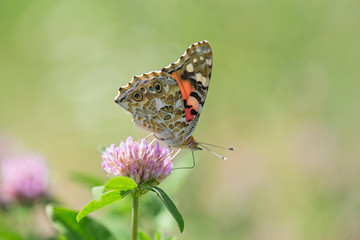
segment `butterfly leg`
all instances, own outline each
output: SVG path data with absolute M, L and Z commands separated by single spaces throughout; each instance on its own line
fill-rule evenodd
M 152 132 L 151 134 L 150 134 L 144 138 L 146 140 L 154 135 Z M 152 145 L 156 139 L 155 137 L 151 142 L 150 145 Z
M 152 133 L 150 134 L 144 138 L 145 140 L 149 138 L 153 135 L 155 134 Z
M 161 164 L 159 163 L 168 157 L 171 156 L 171 160 L 173 160 L 178 154 L 181 150 L 182 149 L 178 149 L 174 155 L 175 150 L 173 150 L 168 154 L 164 157 L 159 160 L 158 164 Z
M 178 155 L 181 150 L 182 149 L 178 149 L 176 153 L 171 157 L 171 161 L 172 160 Z M 173 153 L 175 150 L 172 150 Z
M 173 170 L 186 169 L 191 169 L 195 167 L 195 164 L 194 151 L 190 151 L 192 152 L 193 161 L 193 165 L 190 167 L 185 167 L 173 168 Z
M 171 152 L 160 160 L 161 161 L 166 158 L 170 156 L 171 156 L 171 160 L 172 160 L 178 155 L 181 150 L 182 149 L 179 149 L 175 152 L 176 151 L 172 149 L 171 148 Z M 175 153 L 174 155 L 174 151 Z
M 158 163 L 154 169 L 165 159 L 170 156 L 176 151 L 174 150 L 171 151 L 171 152 L 164 157 L 159 160 Z M 179 149 L 175 154 L 175 155 L 171 157 L 171 160 L 178 154 L 181 149 Z
M 156 138 L 154 138 L 150 143 L 149 145 L 152 145 L 156 140 Z
M 151 137 L 155 135 L 152 133 L 150 134 L 144 138 L 146 140 Z M 149 145 L 152 145 L 156 140 L 156 136 L 150 143 Z

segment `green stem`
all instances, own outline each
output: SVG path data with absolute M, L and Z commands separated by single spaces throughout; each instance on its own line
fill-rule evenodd
M 131 225 L 132 231 L 132 235 L 131 240 L 137 240 L 138 236 L 138 218 L 139 200 L 139 196 L 137 192 L 136 191 L 134 195 L 133 193 L 133 200 L 132 217 L 132 221 Z

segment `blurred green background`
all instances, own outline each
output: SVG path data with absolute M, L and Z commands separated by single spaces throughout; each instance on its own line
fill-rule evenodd
M 176 171 L 161 185 L 174 198 L 185 220 L 185 232 L 180 236 L 172 220 L 172 230 L 164 229 L 167 234 L 176 234 L 181 239 L 267 239 L 271 240 L 326 239 L 360 239 L 360 195 L 359 186 L 360 166 L 359 129 L 360 103 L 360 46 L 360 2 L 355 0 L 283 1 L 250 1 L 194 1 L 184 0 L 152 1 L 78 0 L 74 1 L 22 0 L 1 0 L 0 8 L 0 132 L 17 136 L 23 149 L 42 153 L 48 157 L 52 172 L 52 193 L 68 206 L 78 209 L 91 199 L 90 192 L 69 179 L 69 171 L 80 171 L 104 177 L 98 147 L 116 143 L 130 135 L 138 139 L 147 135 L 132 124 L 131 116 L 113 102 L 118 88 L 128 83 L 132 76 L 159 69 L 178 59 L 189 45 L 200 40 L 208 40 L 213 48 L 214 62 L 211 83 L 206 102 L 194 136 L 197 140 L 224 146 L 233 146 L 237 151 L 217 151 L 229 158 L 225 162 L 205 151 L 196 152 L 197 166 L 189 171 Z M 184 151 L 176 161 L 177 166 L 191 165 L 191 153 Z M 178 191 L 170 191 L 175 183 Z M 127 225 L 130 219 L 127 215 L 124 221 Z

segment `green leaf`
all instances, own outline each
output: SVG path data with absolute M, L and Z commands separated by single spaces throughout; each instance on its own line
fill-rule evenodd
M 99 186 L 99 185 L 103 185 L 104 181 L 104 180 L 95 176 L 93 176 L 89 174 L 77 172 L 72 172 L 70 173 L 71 179 L 72 179 L 88 187 Z
M 84 207 L 81 210 L 76 217 L 76 220 L 79 221 L 87 215 L 92 212 L 110 204 L 121 199 L 122 198 L 127 195 L 128 191 L 117 190 L 113 190 L 108 192 L 107 192 L 102 195 L 100 201 L 94 200 L 90 202 Z
M 95 200 L 100 201 L 101 199 L 101 197 L 104 192 L 105 186 L 98 186 L 94 187 L 91 189 L 92 195 Z
M 134 189 L 138 187 L 134 180 L 130 179 L 132 178 L 124 177 L 114 177 L 105 184 L 105 188 L 104 191 L 117 190 L 130 190 Z
M 140 185 L 142 186 L 156 186 L 160 184 L 160 183 L 156 178 L 152 178 L 150 179 L 145 182 Z
M 180 213 L 173 202 L 172 201 L 163 190 L 157 187 L 144 186 L 143 188 L 150 190 L 156 193 L 161 200 L 169 211 L 176 221 L 178 225 L 180 232 L 183 232 L 184 228 L 184 221 Z
M 132 190 L 137 188 L 137 184 L 130 178 L 124 177 L 115 177 L 110 180 L 103 186 L 94 187 L 92 190 L 93 195 L 95 199 L 86 205 L 78 214 L 76 219 L 79 221 L 84 217 L 90 213 L 112 203 L 119 200 L 124 197 Z
M 138 236 L 139 236 L 139 240 L 151 240 L 151 238 L 144 232 L 140 230 Z
M 60 207 L 55 207 L 51 205 L 46 205 L 46 212 L 49 217 L 52 221 L 55 227 L 60 233 L 63 237 L 59 239 L 74 240 L 100 240 L 104 239 L 115 240 L 115 238 L 108 229 L 101 224 L 94 220 L 88 217 L 84 218 L 79 224 L 76 219 L 77 212 L 72 210 Z

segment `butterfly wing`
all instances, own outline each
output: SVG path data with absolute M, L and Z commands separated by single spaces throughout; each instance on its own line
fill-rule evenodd
M 144 130 L 155 134 L 157 138 L 164 141 L 171 146 L 181 146 L 183 143 L 182 137 L 186 126 L 186 121 L 183 101 L 179 85 L 175 79 L 169 74 L 162 72 L 152 72 L 139 76 L 135 76 L 132 81 L 126 86 L 119 89 L 119 94 L 114 101 L 127 110 L 132 114 L 134 123 L 136 126 Z
M 209 86 L 211 76 L 212 64 L 212 51 L 208 42 L 206 41 L 201 41 L 190 46 L 180 58 L 177 62 L 173 63 L 168 66 L 160 70 L 170 75 L 178 82 L 185 108 L 186 124 L 185 132 L 183 136 L 184 141 L 189 137 L 190 137 L 195 128 L 205 101 Z

